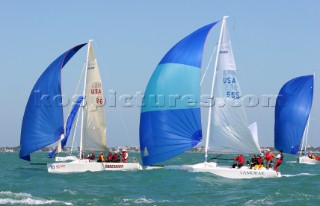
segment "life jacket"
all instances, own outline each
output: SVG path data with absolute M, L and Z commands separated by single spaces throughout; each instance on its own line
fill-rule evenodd
M 270 152 L 266 154 L 265 157 L 266 160 L 272 160 L 272 154 Z
M 113 157 L 112 154 L 109 154 L 107 157 L 108 161 L 111 161 Z
M 259 157 L 257 159 L 258 164 L 261 164 L 263 162 L 263 158 Z
M 119 158 L 117 153 L 114 153 L 112 157 L 113 160 L 115 160 Z
M 99 160 L 102 162 L 104 162 L 104 158 L 103 154 L 100 154 L 99 156 Z
M 240 164 L 244 164 L 244 159 L 242 155 L 239 155 L 235 160 Z

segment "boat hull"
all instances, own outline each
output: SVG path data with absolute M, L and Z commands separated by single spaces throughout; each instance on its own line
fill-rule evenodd
M 55 157 L 55 161 L 58 162 L 69 161 L 78 160 L 78 157 L 74 156 L 67 156 L 63 157 Z
M 310 158 L 306 156 L 300 156 L 298 159 L 298 163 L 305 164 L 319 164 L 320 162 L 320 161 L 313 159 Z
M 138 163 L 121 163 L 123 162 L 118 163 L 104 162 L 99 162 L 87 160 L 83 160 L 75 160 L 71 162 L 67 162 L 49 163 L 47 164 L 47 168 L 49 173 L 75 173 L 84 172 L 91 171 L 89 172 L 106 171 L 124 171 L 141 170 L 142 168 L 140 164 Z
M 236 179 L 241 179 L 262 178 L 274 178 L 281 177 L 281 173 L 279 171 L 278 173 L 272 169 L 268 169 L 264 168 L 256 170 L 248 168 L 249 167 L 244 166 L 240 168 L 233 168 L 226 166 L 219 166 L 214 162 L 210 162 L 206 163 L 201 163 L 193 165 L 170 166 L 164 166 L 165 169 L 177 169 L 188 172 L 204 172 L 211 173 L 215 175 L 227 178 Z

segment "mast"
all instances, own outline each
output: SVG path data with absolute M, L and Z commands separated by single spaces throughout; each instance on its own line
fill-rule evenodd
M 86 60 L 86 64 L 84 81 L 83 96 L 84 100 L 86 99 L 85 95 L 86 89 L 87 73 L 88 71 L 89 51 L 90 53 L 91 44 L 92 40 L 89 40 L 88 45 L 87 56 Z M 84 122 L 83 124 L 84 118 L 84 111 L 85 103 L 82 107 L 81 125 L 81 129 L 80 144 L 79 159 L 82 159 L 82 155 L 83 139 L 83 130 Z
M 214 68 L 213 79 L 212 78 L 211 92 L 210 97 L 214 98 L 213 97 L 214 87 L 215 83 L 217 66 L 218 66 L 218 62 L 220 50 L 221 43 L 223 31 L 226 23 L 226 18 L 227 20 L 228 16 L 224 16 L 222 20 L 222 24 L 219 38 L 217 47 L 217 51 Z M 212 107 L 212 100 L 214 99 L 210 99 L 210 104 L 209 109 L 208 120 L 207 131 L 206 140 L 205 151 L 204 162 L 207 162 L 208 151 L 209 141 L 210 131 Z
M 303 148 L 305 153 L 306 153 L 307 143 L 308 145 L 307 141 L 308 143 L 308 137 L 310 122 L 310 115 L 311 117 L 310 113 L 311 113 L 310 111 L 309 115 L 306 127 L 305 126 L 304 137 L 302 141 L 300 152 L 300 156 L 302 156 L 302 150 Z M 315 72 L 313 75 L 313 82 L 314 82 L 315 76 Z M 314 88 L 314 83 L 313 85 Z

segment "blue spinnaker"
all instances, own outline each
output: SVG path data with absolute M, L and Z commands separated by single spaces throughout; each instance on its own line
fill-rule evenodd
M 176 44 L 162 59 L 150 79 L 146 89 L 140 118 L 140 147 L 142 160 L 144 165 L 152 165 L 169 159 L 197 145 L 202 139 L 202 134 L 200 110 L 200 73 L 204 44 L 208 34 L 212 27 L 219 22 L 214 22 L 197 30 Z
M 276 102 L 275 115 L 275 126 L 274 130 L 275 140 L 274 139 L 275 148 L 289 154 L 297 154 L 299 150 L 301 142 L 311 109 L 313 97 L 313 75 L 308 75 L 295 78 L 289 81 L 282 87 L 280 91 Z
M 32 89 L 28 102 L 26 106 L 22 124 L 20 144 L 20 158 L 26 160 L 30 161 L 30 154 L 57 141 L 64 132 L 63 112 L 61 90 L 61 70 L 66 63 L 71 59 L 74 54 L 86 44 L 81 44 L 67 51 L 60 56 L 53 62 L 50 65 L 42 74 Z
M 72 128 L 74 121 L 75 118 L 77 114 L 80 107 L 81 103 L 83 99 L 83 96 L 79 96 L 77 100 L 74 104 L 69 115 L 67 119 L 66 128 L 66 133 L 64 137 L 61 141 L 61 146 L 62 150 L 64 148 L 66 144 Z M 51 158 L 54 156 L 57 150 L 57 146 L 53 151 L 48 154 L 48 157 Z

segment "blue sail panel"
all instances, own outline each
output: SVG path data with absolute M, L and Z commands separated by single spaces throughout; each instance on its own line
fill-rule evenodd
M 149 81 L 145 94 L 141 111 L 140 122 L 140 147 L 142 159 L 144 165 L 150 165 L 167 160 L 197 145 L 202 140 L 202 135 L 200 109 L 200 70 L 202 59 L 204 44 L 208 34 L 212 27 L 219 22 L 215 22 L 197 30 L 177 43 L 163 58 L 160 62 Z
M 216 25 L 219 21 L 218 21 L 207 25 L 199 29 L 186 37 L 180 41 L 172 48 L 167 53 L 160 62 L 159 64 L 170 63 L 176 63 L 188 65 L 200 68 L 202 60 L 203 46 L 205 42 L 207 36 L 212 27 Z
M 202 134 L 200 112 L 200 107 L 195 109 L 183 109 L 171 110 L 153 111 L 141 113 L 140 126 L 140 144 L 142 159 L 144 165 L 152 165 L 169 159 L 172 157 L 182 153 L 187 150 L 192 148 L 201 142 Z
M 61 147 L 64 148 L 68 140 L 68 138 L 70 134 L 74 121 L 75 118 L 77 114 L 80 107 L 81 103 L 83 99 L 83 96 L 79 96 L 77 100 L 74 104 L 69 115 L 67 119 L 66 128 L 66 132 L 65 136 L 61 141 Z M 48 157 L 51 158 L 54 156 L 57 150 L 57 148 L 56 147 L 53 151 L 48 154 Z
M 275 148 L 289 154 L 297 154 L 299 150 L 301 142 L 311 109 L 313 97 L 313 75 L 297 77 L 289 81 L 282 87 L 280 91 L 276 102 L 275 115 L 275 125 L 274 132 L 275 138 L 274 140 Z
M 194 108 L 199 107 L 200 85 L 199 83 L 200 79 L 200 75 L 199 68 L 180 64 L 171 63 L 167 63 L 158 65 L 149 82 L 144 96 L 143 106 L 141 112 L 160 110 L 175 109 L 183 109 Z M 173 73 L 178 75 L 170 75 Z
M 67 51 L 60 56 L 53 62 L 49 66 L 43 73 L 37 81 L 32 90 L 28 100 L 23 118 L 20 142 L 20 158 L 26 160 L 30 160 L 30 154 L 57 141 L 64 132 L 63 125 L 63 113 L 61 91 L 61 70 L 66 63 L 71 59 L 74 54 L 86 44 L 81 44 Z

